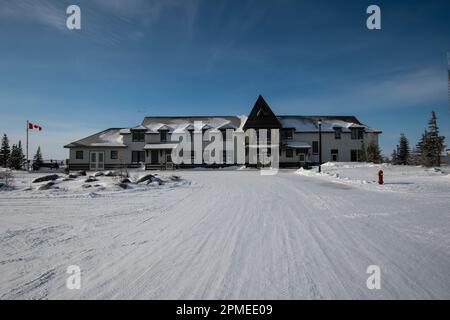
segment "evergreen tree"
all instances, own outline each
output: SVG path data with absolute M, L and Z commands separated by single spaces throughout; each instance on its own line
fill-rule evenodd
M 398 164 L 398 145 L 397 148 L 393 150 L 391 157 L 391 163 L 395 165 Z
M 367 149 L 366 155 L 367 157 L 367 161 L 370 162 L 377 163 L 381 163 L 382 161 L 381 151 L 378 145 L 373 141 L 371 141 L 368 146 Z
M 23 162 L 22 164 L 21 158 L 20 151 L 17 145 L 13 145 L 11 150 L 11 154 L 8 163 L 8 167 L 15 170 L 20 170 L 22 167 Z
M 416 146 L 416 151 L 417 153 L 415 157 L 419 160 L 419 164 L 430 167 L 433 166 L 440 166 L 440 156 L 445 147 L 444 142 L 444 137 L 439 135 L 439 129 L 437 125 L 437 120 L 434 110 L 431 114 L 431 118 L 428 122 L 428 130 L 425 130 Z
M 427 146 L 429 146 L 429 135 L 428 131 L 425 130 L 422 134 L 421 138 L 420 139 L 415 148 L 416 152 L 415 156 L 416 162 L 417 165 L 430 166 L 431 166 L 430 159 L 429 151 Z
M 33 165 L 37 167 L 39 167 L 43 164 L 43 160 L 41 152 L 40 146 L 39 146 L 35 155 L 34 156 L 33 161 Z
M 6 134 L 3 135 L 1 146 L 0 149 L 0 166 L 3 166 L 5 169 L 8 165 L 8 163 L 10 156 L 11 152 L 10 149 L 9 142 L 8 138 Z
M 398 159 L 398 163 L 404 165 L 410 164 L 409 163 L 410 159 L 410 155 L 409 142 L 405 135 L 402 132 L 400 136 L 399 142 L 398 155 L 397 153 Z
M 429 163 L 433 166 L 440 166 L 440 158 L 441 154 L 445 147 L 444 142 L 444 137 L 439 135 L 439 129 L 437 125 L 437 120 L 436 115 L 434 111 L 432 111 L 430 119 L 428 123 L 428 137 L 426 147 L 427 153 L 429 157 Z
M 20 160 L 21 165 L 22 163 L 22 168 L 24 168 L 26 163 L 26 158 L 23 152 L 21 141 L 19 140 L 18 144 L 17 148 L 18 146 L 18 156 Z
M 410 164 L 415 165 L 420 165 L 421 163 L 421 156 L 416 145 L 416 147 L 413 148 L 411 152 L 410 163 Z

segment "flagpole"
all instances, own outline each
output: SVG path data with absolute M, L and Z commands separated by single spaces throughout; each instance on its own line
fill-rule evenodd
M 28 144 L 29 128 L 29 122 L 27 119 L 27 123 L 26 128 L 27 128 L 26 135 L 26 164 L 27 172 L 29 172 L 29 168 L 28 153 Z

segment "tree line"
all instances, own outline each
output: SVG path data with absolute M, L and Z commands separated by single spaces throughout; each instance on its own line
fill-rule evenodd
M 8 168 L 16 170 L 26 170 L 27 167 L 26 158 L 24 154 L 21 141 L 19 140 L 18 144 L 14 144 L 10 148 L 9 139 L 5 133 L 2 138 L 0 149 L 0 166 L 4 168 Z M 33 163 L 39 165 L 43 164 L 43 159 L 40 147 L 38 147 L 37 151 L 33 158 Z
M 428 167 L 441 166 L 441 155 L 445 148 L 444 142 L 445 137 L 440 135 L 435 112 L 433 110 L 429 120 L 427 129 L 423 132 L 419 141 L 411 150 L 409 142 L 405 134 L 401 133 L 397 147 L 393 151 L 391 158 L 391 163 L 399 165 L 422 165 Z

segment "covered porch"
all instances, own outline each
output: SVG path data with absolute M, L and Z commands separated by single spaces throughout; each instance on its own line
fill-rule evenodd
M 171 154 L 173 149 L 175 149 L 177 145 L 176 143 L 160 143 L 156 144 L 147 144 L 144 146 L 145 156 L 145 166 L 146 170 L 152 170 L 150 169 L 159 170 L 170 169 L 174 169 L 174 163 L 173 165 Z
M 308 163 L 310 151 L 313 148 L 308 143 L 300 141 L 286 141 L 282 143 L 280 150 L 280 166 L 295 166 L 304 167 Z

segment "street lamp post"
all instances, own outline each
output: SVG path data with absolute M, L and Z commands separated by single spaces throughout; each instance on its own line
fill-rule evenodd
M 322 119 L 320 119 L 318 120 L 319 130 L 319 168 L 318 172 L 321 173 L 322 157 Z

